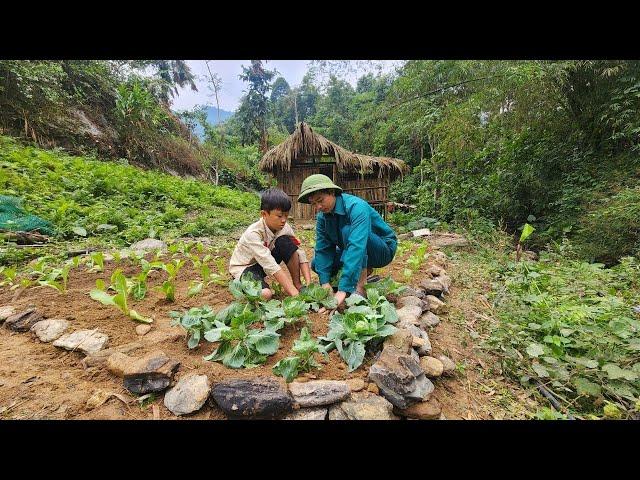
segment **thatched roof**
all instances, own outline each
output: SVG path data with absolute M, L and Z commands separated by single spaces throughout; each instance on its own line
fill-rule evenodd
M 290 171 L 292 162 L 301 159 L 310 157 L 333 156 L 339 171 L 355 171 L 363 173 L 371 173 L 376 169 L 381 177 L 385 170 L 392 174 L 401 174 L 408 171 L 408 166 L 401 160 L 388 157 L 375 157 L 353 153 L 334 143 L 317 133 L 306 123 L 301 122 L 293 133 L 285 141 L 266 152 L 259 163 L 260 170 L 267 172 L 272 172 L 276 170 Z

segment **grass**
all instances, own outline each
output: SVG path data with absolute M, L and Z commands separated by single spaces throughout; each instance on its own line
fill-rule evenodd
M 25 210 L 52 223 L 56 232 L 54 239 L 58 245 L 63 244 L 65 249 L 95 247 L 122 247 L 148 237 L 168 240 L 183 237 L 223 237 L 255 220 L 260 212 L 258 195 L 246 193 L 200 181 L 185 179 L 154 171 L 144 171 L 126 164 L 126 160 L 119 162 L 104 162 L 94 158 L 70 156 L 58 150 L 49 151 L 20 145 L 10 138 L 0 136 L 0 190 L 3 194 L 22 198 Z M 7 244 L 0 251 L 0 265 L 17 264 L 38 256 L 58 251 L 57 247 L 33 249 L 18 249 Z M 87 235 L 78 234 L 78 226 L 85 230 Z

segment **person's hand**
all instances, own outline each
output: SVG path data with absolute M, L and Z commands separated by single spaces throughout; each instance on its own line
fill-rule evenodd
M 336 301 L 337 304 L 335 308 L 331 309 L 326 309 L 328 308 L 323 307 L 319 309 L 318 313 L 323 313 L 327 312 L 330 317 L 334 311 L 343 303 L 346 297 L 347 293 L 343 291 L 339 291 L 335 293 L 334 297 Z

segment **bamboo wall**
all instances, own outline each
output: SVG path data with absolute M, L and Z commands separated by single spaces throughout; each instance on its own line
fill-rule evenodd
M 329 177 L 347 193 L 355 195 L 368 201 L 382 216 L 386 218 L 386 210 L 385 206 L 388 199 L 389 180 L 388 175 L 378 179 L 377 173 L 362 176 L 358 174 L 337 172 L 335 164 L 325 163 L 315 163 L 317 164 L 293 166 L 289 172 L 278 170 L 275 175 L 277 182 L 277 187 L 283 190 L 291 198 L 292 206 L 290 218 L 308 220 L 315 219 L 316 214 L 310 205 L 298 203 L 297 198 L 300 192 L 302 183 L 309 175 L 320 173 Z

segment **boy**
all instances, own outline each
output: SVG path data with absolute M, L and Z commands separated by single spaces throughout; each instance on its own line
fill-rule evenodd
M 245 273 L 251 273 L 255 279 L 262 281 L 262 297 L 266 300 L 271 299 L 274 293 L 265 280 L 266 275 L 273 275 L 276 281 L 281 284 L 288 295 L 294 296 L 298 294 L 301 287 L 300 275 L 301 271 L 306 283 L 310 285 L 311 279 L 309 264 L 304 251 L 298 248 L 300 242 L 296 239 L 292 227 L 286 223 L 291 206 L 291 202 L 286 193 L 279 189 L 271 188 L 261 193 L 261 219 L 249 226 L 238 241 L 230 261 L 230 274 L 237 279 Z M 284 260 L 291 275 L 291 280 L 279 265 Z

